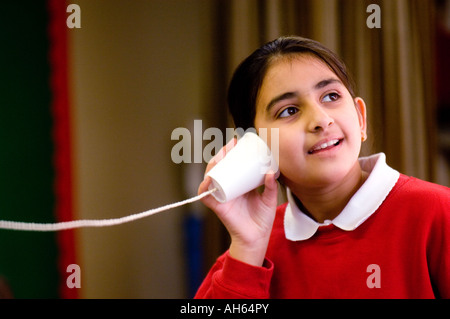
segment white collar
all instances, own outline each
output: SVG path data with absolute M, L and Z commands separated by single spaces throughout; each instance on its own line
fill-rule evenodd
M 318 223 L 301 211 L 296 204 L 291 191 L 287 187 L 287 192 L 288 204 L 285 212 L 284 223 L 285 235 L 287 239 L 293 241 L 306 240 L 313 236 L 319 227 L 325 225 L 333 224 L 343 230 L 350 231 L 355 229 L 365 221 L 370 216 L 375 212 L 385 199 L 396 183 L 400 175 L 399 172 L 389 167 L 386 163 L 386 157 L 384 153 L 379 153 L 371 156 L 358 158 L 362 170 L 370 174 L 365 182 L 353 196 L 340 214 L 331 221 L 326 221 L 322 224 Z

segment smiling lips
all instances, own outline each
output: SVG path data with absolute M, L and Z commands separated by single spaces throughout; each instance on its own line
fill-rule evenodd
M 308 152 L 308 154 L 312 154 L 331 149 L 341 143 L 343 139 L 339 139 L 335 138 L 337 139 L 332 139 L 328 141 L 324 142 L 321 142 L 313 146 Z

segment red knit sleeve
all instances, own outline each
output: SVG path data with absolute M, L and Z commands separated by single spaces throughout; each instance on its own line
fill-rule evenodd
M 429 265 L 430 276 L 435 290 L 436 297 L 441 298 L 450 299 L 450 188 L 440 188 L 439 191 L 435 191 L 432 195 L 425 197 L 429 204 L 434 216 L 433 220 L 432 227 L 428 241 L 428 250 L 427 257 Z
M 255 299 L 260 299 L 269 298 L 269 293 L 270 283 L 273 272 L 273 263 L 266 258 L 262 267 L 253 266 L 242 262 L 231 257 L 228 252 L 220 256 L 209 272 L 207 276 L 198 290 L 195 299 L 209 298 L 214 299 L 244 299 L 248 298 Z

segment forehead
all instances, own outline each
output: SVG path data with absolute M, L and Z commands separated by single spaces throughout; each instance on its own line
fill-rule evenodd
M 317 57 L 309 54 L 304 54 L 300 55 L 295 55 L 278 57 L 271 62 L 263 79 L 257 98 L 257 106 L 274 96 L 287 92 L 303 92 L 311 90 L 319 82 L 323 80 L 332 78 L 339 79 L 337 75 L 333 71 L 326 63 Z
M 287 80 L 292 79 L 306 83 L 311 82 L 324 76 L 338 78 L 332 69 L 321 59 L 311 54 L 294 55 L 282 56 L 271 61 L 264 77 L 261 88 L 266 84 L 268 86 L 272 86 L 274 81 L 279 83 L 283 79 Z

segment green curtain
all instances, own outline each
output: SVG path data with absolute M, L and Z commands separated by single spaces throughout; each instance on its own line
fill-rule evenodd
M 50 69 L 48 59 L 49 42 L 47 33 L 48 17 L 46 1 L 41 0 L 14 2 L 10 1 L 2 3 L 0 10 L 0 104 L 0 219 L 7 220 L 45 222 L 54 222 L 54 192 L 53 187 L 54 173 L 52 160 L 53 146 L 52 138 L 51 95 L 49 81 Z M 0 275 L 6 282 L 15 298 L 58 298 L 58 289 L 57 246 L 55 233 L 43 233 L 0 230 Z

